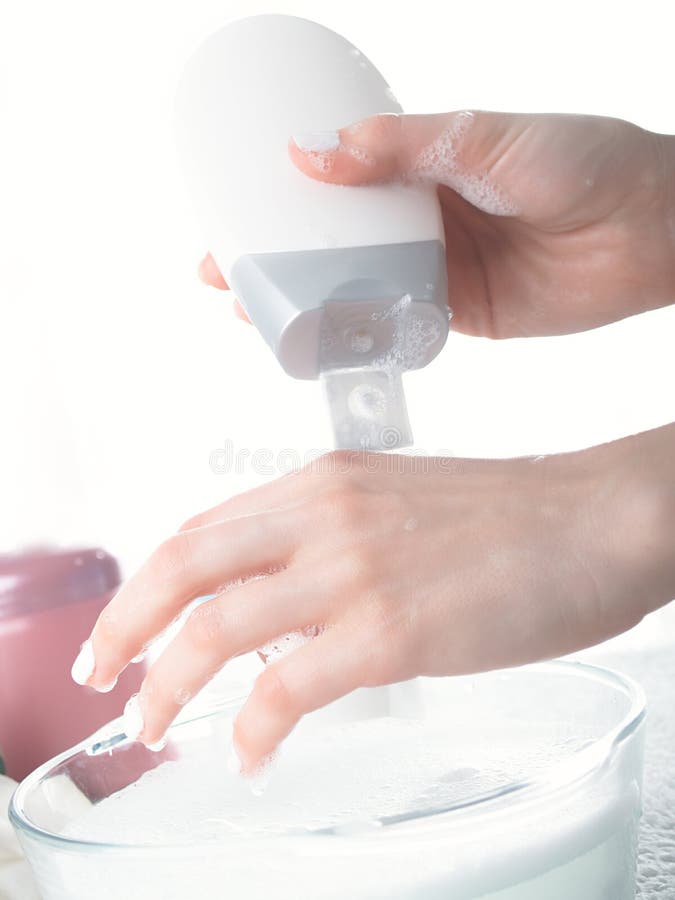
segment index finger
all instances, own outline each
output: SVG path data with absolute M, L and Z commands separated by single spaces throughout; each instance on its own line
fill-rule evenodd
M 167 628 L 194 598 L 216 592 L 226 584 L 287 565 L 295 546 L 292 511 L 275 510 L 254 515 L 234 518 L 173 535 L 156 550 L 136 574 L 127 581 L 99 615 L 89 640 L 85 642 L 73 666 L 72 674 L 75 681 L 103 691 L 109 690 L 127 664 L 144 650 L 149 642 Z

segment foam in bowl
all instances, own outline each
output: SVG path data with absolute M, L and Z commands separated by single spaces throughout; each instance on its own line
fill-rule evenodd
M 560 664 L 506 673 L 493 673 L 472 678 L 426 679 L 367 692 L 357 704 L 355 697 L 340 701 L 341 719 L 331 707 L 307 718 L 283 745 L 261 797 L 252 792 L 250 782 L 227 768 L 234 706 L 172 727 L 161 762 L 138 745 L 117 746 L 108 756 L 89 756 L 81 747 L 48 771 L 36 773 L 19 791 L 18 804 L 30 821 L 62 836 L 46 838 L 21 827 L 21 840 L 39 878 L 43 900 L 90 900 L 93 878 L 98 900 L 180 900 L 198 895 L 201 900 L 261 900 L 273 894 L 276 900 L 494 900 L 634 900 L 636 828 L 639 817 L 643 711 L 630 686 L 617 677 Z M 49 789 L 59 779 L 83 793 L 81 804 L 49 799 Z M 131 778 L 114 782 L 121 771 Z M 128 785 L 111 794 L 115 783 Z
M 224 841 L 234 833 L 247 836 L 275 835 L 363 825 L 377 827 L 379 822 L 445 808 L 467 798 L 534 775 L 552 763 L 573 753 L 585 743 L 584 737 L 559 739 L 549 726 L 534 726 L 506 737 L 491 730 L 488 724 L 469 738 L 451 734 L 443 723 L 383 716 L 377 719 L 333 724 L 316 731 L 298 731 L 286 743 L 269 776 L 267 787 L 260 797 L 251 791 L 249 781 L 229 769 L 222 746 L 216 746 L 208 757 L 171 759 L 144 774 L 138 781 L 98 803 L 64 829 L 64 835 L 80 839 L 117 843 L 181 843 L 193 840 Z

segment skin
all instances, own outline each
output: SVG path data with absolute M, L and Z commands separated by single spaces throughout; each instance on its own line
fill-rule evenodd
M 333 453 L 304 469 L 233 498 L 193 519 L 163 543 L 103 610 L 91 635 L 96 665 L 88 685 L 103 688 L 194 598 L 215 592 L 216 597 L 197 608 L 148 672 L 138 698 L 145 723 L 139 739 L 149 744 L 159 740 L 189 694 L 194 695 L 228 660 L 286 632 L 320 625 L 318 637 L 264 668 L 235 723 L 234 742 L 244 773 L 252 772 L 305 714 L 361 686 L 381 685 L 419 675 L 468 673 L 561 655 L 598 642 L 627 629 L 675 595 L 675 424 L 601 446 L 546 458 L 502 460 L 424 458 L 360 453 Z M 531 116 L 465 112 L 426 116 L 377 116 L 341 130 L 338 150 L 319 154 L 288 142 L 291 161 L 310 177 L 352 185 L 391 179 L 436 181 L 443 211 L 453 326 L 466 333 L 496 338 L 568 333 L 593 327 L 675 301 L 675 140 L 617 120 L 583 116 Z M 446 131 L 454 140 L 432 173 L 424 164 L 425 149 Z M 473 205 L 476 183 L 500 199 L 502 216 Z M 200 277 L 217 288 L 227 287 L 211 256 L 200 264 Z
M 453 142 L 460 176 L 484 177 L 519 209 L 517 215 L 493 216 L 478 209 L 445 184 L 437 185 L 446 236 L 448 278 L 454 329 L 475 336 L 505 338 L 572 333 L 602 325 L 636 313 L 673 303 L 675 274 L 675 136 L 656 134 L 619 119 L 588 116 L 502 114 L 465 111 L 427 116 L 377 116 L 340 130 L 340 149 L 324 154 L 300 151 L 291 139 L 288 154 L 299 169 L 320 181 L 348 184 L 364 184 L 395 179 L 438 181 L 438 174 L 415 170 L 419 153 L 447 130 L 461 132 Z M 211 256 L 204 258 L 199 273 L 208 284 L 227 288 Z M 449 168 L 440 176 L 456 184 L 458 175 Z M 365 162 L 350 155 L 353 147 L 368 154 Z

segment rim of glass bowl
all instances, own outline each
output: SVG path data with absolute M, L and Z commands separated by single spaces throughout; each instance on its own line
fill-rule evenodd
M 628 710 L 617 724 L 600 738 L 565 759 L 546 768 L 535 777 L 511 782 L 491 791 L 483 792 L 450 804 L 419 812 L 414 811 L 387 819 L 382 827 L 357 831 L 358 838 L 384 838 L 398 831 L 388 827 L 424 820 L 430 828 L 442 818 L 444 828 L 448 825 L 447 816 L 483 810 L 487 813 L 491 805 L 510 794 L 516 800 L 541 799 L 571 787 L 600 770 L 610 762 L 619 748 L 638 728 L 646 715 L 646 701 L 643 688 L 630 677 L 608 668 L 578 661 L 557 660 L 529 665 L 510 670 L 501 670 L 500 674 L 519 671 L 564 672 L 601 682 L 624 694 L 631 701 Z M 188 843 L 125 843 L 94 841 L 72 838 L 44 829 L 30 821 L 24 813 L 25 797 L 36 783 L 64 761 L 91 747 L 92 736 L 45 763 L 24 779 L 14 792 L 9 807 L 9 819 L 17 830 L 43 843 L 69 851 L 94 852 L 122 850 L 149 852 L 188 849 L 195 850 L 197 845 Z M 243 698 L 228 698 L 173 724 L 167 734 L 200 720 L 221 714 L 241 704 Z M 262 837 L 253 835 L 243 840 L 274 841 L 317 838 L 350 837 L 349 833 L 328 828 L 304 833 L 281 833 Z M 216 842 L 205 841 L 197 846 L 204 848 Z M 231 840 L 236 841 L 238 836 L 232 835 Z

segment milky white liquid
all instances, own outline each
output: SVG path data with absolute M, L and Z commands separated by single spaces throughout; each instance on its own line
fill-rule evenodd
M 184 756 L 161 764 L 134 784 L 78 814 L 63 830 L 64 835 L 85 840 L 169 846 L 94 854 L 60 853 L 43 900 L 180 900 L 197 897 L 201 900 L 271 900 L 479 900 L 632 900 L 634 843 L 638 804 L 637 793 L 620 794 L 609 784 L 598 781 L 544 802 L 526 805 L 510 801 L 488 814 L 448 815 L 444 826 L 437 815 L 394 825 L 376 825 L 378 820 L 430 811 L 545 770 L 554 761 L 571 757 L 585 742 L 583 735 L 571 739 L 553 725 L 521 724 L 509 736 L 483 725 L 466 738 L 447 721 L 433 723 L 413 718 L 385 717 L 300 730 L 286 742 L 263 796 L 254 796 L 245 780 L 227 770 L 223 742 L 215 741 L 207 758 Z M 336 829 L 338 834 L 316 834 L 319 829 Z

